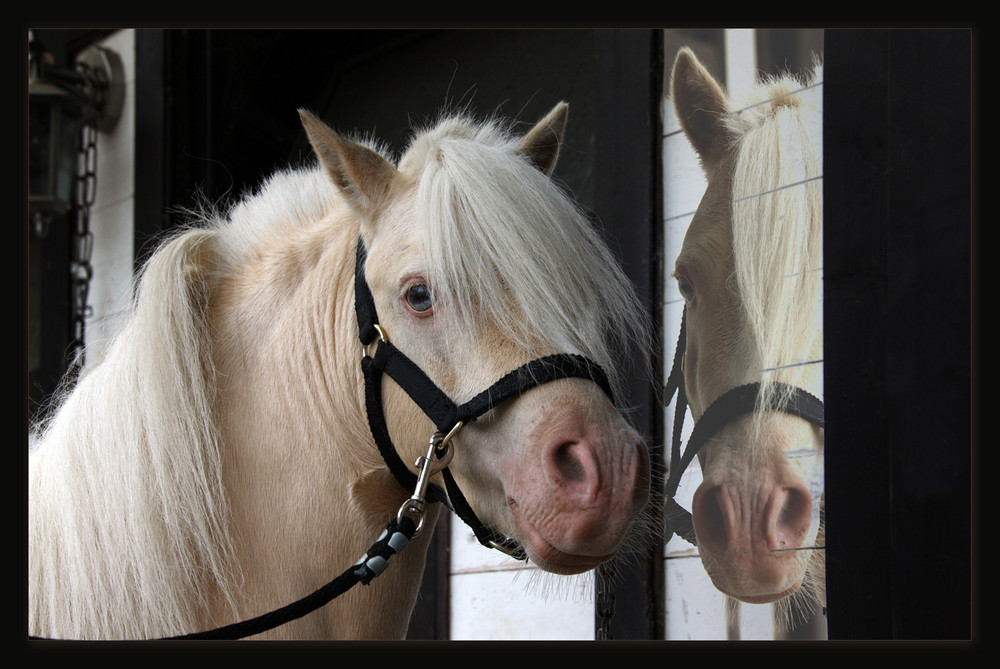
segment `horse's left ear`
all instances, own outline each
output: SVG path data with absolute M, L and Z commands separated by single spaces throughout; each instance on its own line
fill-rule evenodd
M 545 174 L 551 174 L 557 160 L 568 115 L 568 103 L 560 102 L 522 138 L 519 151 L 533 164 Z
M 315 153 L 334 183 L 341 191 L 356 214 L 364 220 L 371 221 L 384 204 L 391 184 L 398 174 L 396 168 L 378 153 L 360 144 L 343 138 L 307 110 L 300 109 L 299 114 L 304 128 Z
M 729 137 L 725 122 L 728 111 L 728 99 L 722 88 L 689 48 L 685 47 L 679 51 L 674 63 L 671 76 L 671 92 L 676 113 L 681 126 L 706 169 L 718 164 L 729 142 Z

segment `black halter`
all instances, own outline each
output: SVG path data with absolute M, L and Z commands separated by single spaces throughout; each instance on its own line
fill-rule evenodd
M 355 281 L 355 298 L 360 340 L 365 351 L 362 362 L 366 388 L 366 404 L 370 429 L 379 450 L 389 469 L 403 488 L 412 492 L 420 479 L 401 461 L 388 432 L 382 406 L 382 373 L 387 374 L 397 383 L 434 423 L 438 432 L 431 438 L 431 445 L 445 443 L 463 426 L 475 420 L 502 402 L 538 385 L 564 378 L 582 378 L 595 381 L 614 402 L 613 394 L 606 375 L 598 364 L 580 355 L 556 354 L 535 359 L 509 373 L 464 404 L 456 404 L 410 359 L 392 344 L 379 322 L 374 302 L 364 272 L 366 256 L 363 240 L 358 239 Z M 523 548 L 515 541 L 486 526 L 480 521 L 463 495 L 448 468 L 444 466 L 438 468 L 445 481 L 446 492 L 433 485 L 427 485 L 427 501 L 446 503 L 471 528 L 482 545 L 500 550 L 517 559 L 527 559 Z M 373 355 L 367 354 L 371 344 L 377 345 Z
M 670 471 L 665 488 L 664 515 L 664 544 L 675 533 L 693 545 L 697 544 L 691 514 L 677 503 L 674 497 L 682 475 L 704 443 L 723 426 L 741 415 L 754 412 L 757 408 L 757 399 L 761 383 L 752 383 L 730 389 L 711 404 L 694 427 L 682 457 L 680 450 L 682 428 L 687 408 L 683 370 L 683 362 L 686 344 L 686 310 L 683 315 L 678 343 L 675 352 L 672 369 L 665 387 L 664 406 L 668 405 L 676 392 L 677 398 L 673 426 Z M 786 402 L 765 407 L 765 410 L 782 411 L 802 418 L 821 428 L 825 426 L 823 402 L 801 388 L 779 384 L 791 391 Z

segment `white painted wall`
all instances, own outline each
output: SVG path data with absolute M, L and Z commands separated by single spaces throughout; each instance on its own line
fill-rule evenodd
M 121 118 L 111 132 L 97 134 L 97 173 L 95 197 L 90 216 L 90 225 L 94 239 L 92 260 L 93 276 L 89 296 L 92 314 L 85 324 L 88 360 L 98 359 L 102 354 L 105 342 L 119 326 L 120 317 L 129 306 L 134 255 L 134 195 L 135 101 L 135 31 L 121 29 L 99 44 L 118 53 L 123 63 L 126 89 Z
M 672 276 L 673 264 L 682 246 L 684 235 L 705 190 L 706 182 L 694 152 L 679 126 L 671 100 L 665 99 L 662 106 L 663 140 L 664 281 L 663 302 L 664 379 L 669 374 L 681 322 L 683 302 Z M 724 596 L 715 589 L 703 567 L 696 548 L 675 535 L 667 544 L 664 551 L 665 569 L 664 582 L 665 638 L 673 640 L 726 640 L 727 636 Z M 756 68 L 755 37 L 753 29 L 726 30 L 725 49 L 726 76 L 725 86 L 729 94 L 737 98 L 751 89 Z M 775 638 L 770 605 L 753 605 L 741 604 L 740 638 L 744 640 L 762 640 Z M 680 482 L 677 499 L 683 508 L 690 509 L 693 494 L 701 481 L 701 471 L 695 464 L 687 469 Z M 665 408 L 665 435 L 672 435 L 675 401 Z M 685 444 L 690 434 L 693 420 L 687 415 L 683 435 Z M 665 62 L 669 68 L 677 54 L 665 53 Z M 810 90 L 808 94 L 822 98 L 822 86 Z M 821 137 L 822 127 L 815 130 Z
M 518 562 L 493 549 L 488 549 L 480 544 L 471 531 L 461 520 L 453 516 L 451 524 L 450 621 L 452 640 L 592 640 L 594 636 L 594 582 L 592 572 L 574 577 L 561 577 L 543 572 L 530 563 Z

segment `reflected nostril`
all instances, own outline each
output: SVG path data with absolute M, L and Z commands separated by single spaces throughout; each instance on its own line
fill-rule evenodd
M 724 551 L 728 543 L 727 536 L 728 525 L 722 498 L 722 486 L 716 486 L 697 490 L 692 505 L 692 515 L 699 545 L 717 551 Z
M 783 499 L 775 521 L 775 543 L 777 547 L 798 547 L 803 537 L 808 531 L 811 520 L 812 506 L 811 494 L 803 487 L 793 486 L 783 489 Z

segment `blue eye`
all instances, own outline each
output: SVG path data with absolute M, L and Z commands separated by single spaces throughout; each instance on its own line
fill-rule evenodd
M 433 303 L 429 287 L 423 284 L 414 284 L 407 289 L 405 295 L 406 302 L 410 309 L 419 315 L 428 315 L 433 307 Z

